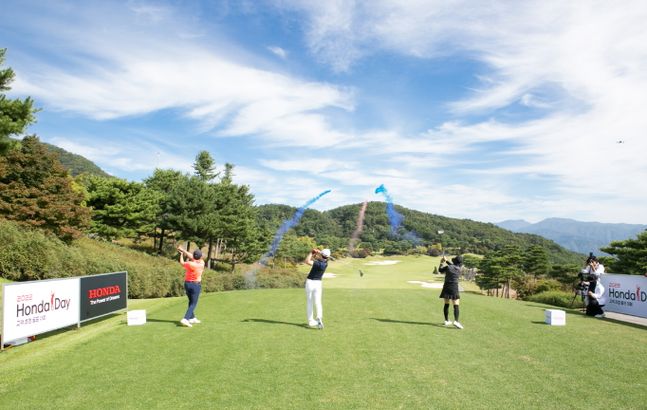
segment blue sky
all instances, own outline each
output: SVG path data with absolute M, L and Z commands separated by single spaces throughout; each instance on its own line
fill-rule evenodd
M 40 109 L 37 123 L 28 130 L 46 141 L 88 158 L 115 177 L 141 181 L 157 167 L 190 171 L 198 151 L 208 150 L 221 168 L 227 162 L 234 164 L 235 182 L 249 185 L 258 203 L 280 203 L 299 206 L 326 189 L 333 190 L 312 207 L 322 210 L 367 200 L 383 200 L 372 191 L 384 183 L 396 204 L 431 213 L 488 222 L 519 218 L 534 222 L 547 217 L 566 217 L 585 221 L 646 223 L 647 81 L 647 4 L 643 2 L 551 1 L 498 2 L 460 1 L 296 1 L 4 1 L 0 18 L 0 47 L 8 47 L 6 64 L 17 72 L 10 97 L 32 96 Z

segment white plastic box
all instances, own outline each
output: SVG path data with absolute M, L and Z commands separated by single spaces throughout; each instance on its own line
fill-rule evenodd
M 553 309 L 545 309 L 545 323 L 556 326 L 565 326 L 565 311 L 561 310 Z
M 127 312 L 127 318 L 128 326 L 137 325 L 142 325 L 146 323 L 146 310 L 132 310 Z

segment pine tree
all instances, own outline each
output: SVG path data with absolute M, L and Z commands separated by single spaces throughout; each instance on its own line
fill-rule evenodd
M 522 264 L 523 260 L 520 249 L 516 246 L 512 245 L 506 245 L 503 249 L 488 253 L 480 263 L 480 268 L 483 273 L 477 280 L 477 284 L 483 289 L 487 289 L 489 294 L 491 289 L 496 289 L 497 297 L 499 294 L 499 287 L 503 286 L 501 296 L 510 298 L 510 291 L 512 283 L 523 278 L 523 273 Z
M 634 239 L 630 239 L 622 241 L 613 241 L 606 247 L 601 249 L 602 251 L 613 255 L 617 258 L 607 270 L 617 274 L 647 274 L 647 231 L 643 231 Z
M 92 207 L 92 225 L 91 232 L 95 233 L 106 239 L 117 239 L 125 237 L 136 238 L 154 231 L 156 219 L 159 212 L 159 201 L 162 194 L 138 182 L 133 182 L 115 178 L 108 178 L 91 175 L 82 175 L 77 180 L 84 185 L 87 191 L 87 206 Z
M 215 228 L 211 235 L 226 242 L 229 255 L 229 262 L 233 270 L 236 264 L 243 262 L 250 262 L 262 253 L 262 246 L 260 240 L 261 232 L 256 223 L 257 214 L 253 204 L 254 198 L 247 186 L 240 186 L 226 182 L 215 185 L 217 201 L 215 205 L 215 212 L 216 224 L 211 226 Z
M 195 175 L 203 181 L 210 182 L 217 177 L 219 173 L 215 171 L 215 161 L 207 151 L 201 151 L 196 157 L 193 167 L 195 171 Z
M 13 81 L 15 75 L 12 69 L 8 68 L 4 69 L 0 69 L 0 154 L 6 154 L 11 147 L 15 143 L 10 137 L 14 135 L 19 135 L 23 133 L 28 126 L 35 121 L 33 103 L 32 99 L 28 97 L 23 100 L 17 99 L 8 99 L 2 92 L 10 90 L 9 84 Z M 5 57 L 6 49 L 0 49 L 0 67 L 4 63 Z
M 535 278 L 545 276 L 550 270 L 550 266 L 548 253 L 542 246 L 534 245 L 529 248 L 525 254 L 524 263 L 523 263 L 525 272 L 533 275 Z
M 216 200 L 214 191 L 211 186 L 199 177 L 191 176 L 185 176 L 172 186 L 167 195 L 162 201 L 161 207 L 167 226 L 172 230 L 178 233 L 183 239 L 196 243 L 200 246 L 205 243 L 209 236 L 210 226 L 213 220 L 214 207 Z
M 225 168 L 224 175 L 222 179 L 222 182 L 228 183 L 232 183 L 233 179 L 233 171 L 234 165 L 230 163 L 225 163 Z

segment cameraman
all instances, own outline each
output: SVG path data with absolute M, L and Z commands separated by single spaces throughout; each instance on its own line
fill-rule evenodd
M 602 308 L 606 303 L 606 298 L 605 289 L 601 282 L 595 274 L 591 274 L 587 277 L 588 283 L 588 290 L 586 300 L 586 316 L 594 316 L 598 318 L 604 318 L 605 314 Z
M 584 267 L 581 271 L 582 277 L 586 278 L 590 275 L 596 275 L 596 280 L 599 279 L 600 275 L 605 273 L 605 269 L 603 265 L 599 261 L 596 256 L 595 257 L 592 252 L 587 259 Z

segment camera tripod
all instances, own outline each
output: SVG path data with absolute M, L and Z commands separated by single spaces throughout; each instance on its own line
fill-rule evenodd
M 585 299 L 588 288 L 588 286 L 583 284 L 584 283 L 580 282 L 578 284 L 573 286 L 574 292 L 573 298 L 572 298 L 570 306 L 572 309 L 573 307 L 574 302 L 579 294 L 583 303 L 583 305 L 581 309 L 582 313 L 586 311 Z

